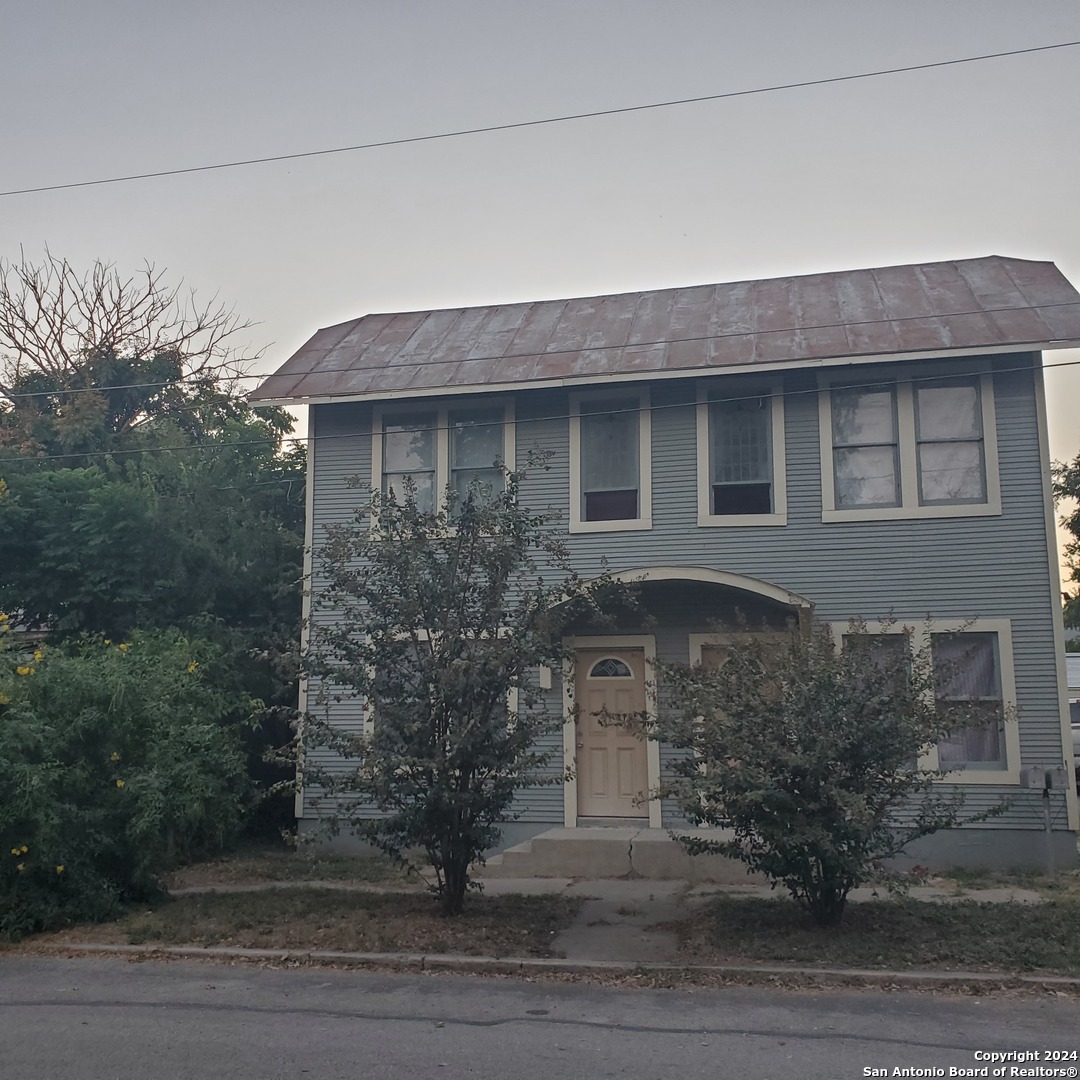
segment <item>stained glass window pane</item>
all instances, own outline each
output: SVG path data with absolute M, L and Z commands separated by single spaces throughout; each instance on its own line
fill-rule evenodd
M 590 671 L 589 676 L 594 678 L 601 677 L 632 677 L 632 670 L 623 662 L 614 658 L 606 658 L 597 662 Z

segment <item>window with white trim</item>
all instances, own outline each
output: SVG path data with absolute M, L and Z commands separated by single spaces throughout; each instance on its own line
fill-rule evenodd
M 449 487 L 463 497 L 472 489 L 481 497 L 502 491 L 504 483 L 503 467 L 514 469 L 514 428 L 512 402 L 500 401 L 469 406 L 405 409 L 376 407 L 373 414 L 372 487 L 401 501 L 410 482 L 415 488 L 417 505 L 422 510 L 431 512 Z
M 780 380 L 753 384 L 725 379 L 699 383 L 697 420 L 698 496 L 698 525 L 773 525 L 786 523 L 786 477 L 783 390 Z
M 932 651 L 937 679 L 936 697 L 942 703 L 962 703 L 986 715 L 986 723 L 965 728 L 939 743 L 937 748 L 940 768 L 947 770 L 964 769 L 1001 769 L 1005 765 L 1004 728 L 1004 708 L 997 634 L 984 632 L 932 633 Z
M 379 487 L 384 495 L 392 494 L 398 502 L 404 501 L 409 483 L 415 487 L 415 497 L 418 508 L 425 511 L 433 510 L 436 479 L 436 430 L 438 418 L 436 413 L 415 413 L 385 418 L 381 437 L 382 449 L 382 473 Z
M 449 486 L 463 501 L 472 490 L 480 500 L 492 498 L 504 489 L 505 479 L 501 464 L 505 458 L 503 409 L 476 409 L 472 410 L 451 410 L 448 415 L 449 437 Z
M 651 454 L 648 391 L 626 393 L 572 395 L 570 425 L 571 476 L 570 532 L 651 528 Z
M 835 499 L 837 508 L 875 506 L 896 507 L 900 502 L 899 467 L 899 447 L 897 429 L 896 389 L 893 384 L 874 387 L 835 388 L 832 392 L 832 429 Z
M 823 383 L 819 413 L 821 429 L 823 521 L 1001 514 L 992 376 L 985 373 L 965 373 L 945 377 L 900 379 L 895 382 Z
M 985 723 L 964 728 L 925 751 L 918 761 L 923 770 L 948 772 L 947 781 L 955 783 L 1019 784 L 1020 764 L 1019 728 L 1016 719 L 1016 698 L 1012 653 L 1011 625 L 1008 619 L 976 618 L 959 628 L 940 619 L 906 628 L 896 623 L 868 623 L 859 638 L 868 642 L 886 663 L 894 649 L 907 648 L 913 652 L 929 647 L 935 671 L 936 695 L 938 702 L 962 705 L 986 716 Z M 855 641 L 846 624 L 833 624 L 834 636 L 848 648 Z M 885 644 L 895 639 L 897 645 Z
M 986 503 L 986 474 L 979 385 L 975 378 L 916 385 L 914 389 L 917 457 L 920 505 L 976 503 Z

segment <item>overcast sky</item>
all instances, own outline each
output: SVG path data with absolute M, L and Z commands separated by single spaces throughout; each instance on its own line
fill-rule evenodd
M 1080 47 L 929 70 L 493 133 L 187 175 L 0 198 L 0 258 L 39 257 L 45 247 L 83 267 L 98 257 L 135 270 L 147 259 L 208 296 L 215 292 L 256 322 L 266 372 L 281 363 L 317 328 L 370 312 L 533 300 L 996 254 L 1051 260 L 1080 285 Z M 1078 0 L 356 0 L 193 0 L 168 4 L 151 0 L 0 0 L 0 40 L 5 106 L 0 123 L 0 191 L 291 153 L 698 96 L 1080 40 Z M 1080 453 L 1079 366 L 1049 372 L 1051 453 L 1060 459 Z M 1047 354 L 1047 362 L 1080 361 L 1079 350 Z

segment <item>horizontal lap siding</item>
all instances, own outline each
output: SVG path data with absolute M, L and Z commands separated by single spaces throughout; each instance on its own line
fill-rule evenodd
M 816 376 L 802 372 L 785 377 L 788 525 L 781 527 L 697 527 L 695 380 L 652 383 L 652 530 L 569 535 L 566 539 L 576 568 L 587 577 L 601 572 L 604 556 L 612 572 L 657 565 L 699 566 L 763 579 L 812 600 L 817 618 L 835 622 L 858 616 L 918 623 L 929 615 L 939 619 L 1004 618 L 1011 619 L 1023 765 L 1059 763 L 1062 753 L 1051 611 L 1057 597 L 1047 566 L 1043 490 L 1032 372 L 1010 371 L 1025 359 L 1011 356 L 981 362 L 999 369 L 994 379 L 1003 512 L 1000 517 L 822 523 Z M 522 487 L 521 502 L 533 510 L 554 508 L 568 521 L 569 479 L 568 394 L 552 389 L 519 395 L 516 404 L 517 455 L 520 466 L 533 449 L 549 453 L 545 468 L 532 468 Z M 317 407 L 318 434 L 350 434 L 316 443 L 314 541 L 328 522 L 347 519 L 364 496 L 344 486 L 346 475 L 370 476 L 369 410 L 362 406 Z M 663 658 L 685 660 L 687 627 L 698 629 L 713 613 L 701 608 L 684 613 L 666 609 L 657 647 Z M 524 821 L 562 821 L 562 789 L 554 786 L 525 792 L 518 803 Z M 1038 828 L 1041 824 L 1024 793 L 1008 813 L 985 823 L 988 828 Z M 990 809 L 1009 788 L 971 785 L 963 788 L 971 810 Z M 664 748 L 661 757 L 666 769 L 673 751 Z M 879 366 L 867 378 L 882 378 Z

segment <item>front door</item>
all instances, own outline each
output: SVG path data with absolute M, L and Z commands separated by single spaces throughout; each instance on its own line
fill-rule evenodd
M 646 740 L 613 720 L 616 714 L 641 716 L 646 707 L 644 650 L 639 648 L 596 649 L 583 648 L 576 651 L 575 678 L 575 699 L 577 706 L 576 752 L 578 815 L 592 817 L 642 817 L 648 813 L 645 801 L 648 785 Z

